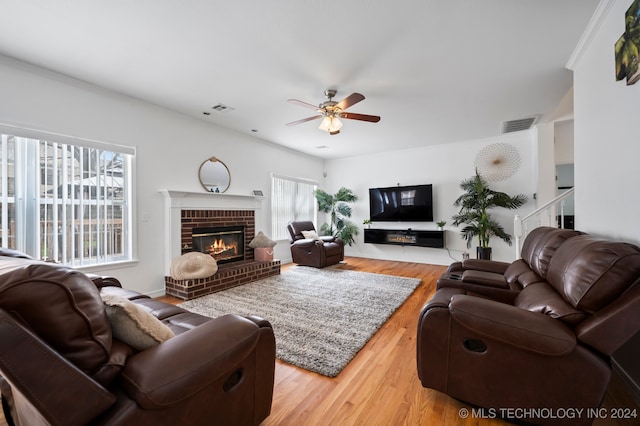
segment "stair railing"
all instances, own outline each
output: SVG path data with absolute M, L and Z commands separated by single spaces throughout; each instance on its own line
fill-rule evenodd
M 532 230 L 540 226 L 551 226 L 561 228 L 565 228 L 565 209 L 566 201 L 574 196 L 575 187 L 572 188 L 561 194 L 552 200 L 522 218 L 517 215 L 514 218 L 514 232 L 515 238 L 516 258 L 521 258 L 521 246 L 528 233 Z

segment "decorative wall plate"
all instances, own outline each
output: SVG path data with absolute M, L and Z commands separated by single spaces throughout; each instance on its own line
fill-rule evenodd
M 487 181 L 499 181 L 507 179 L 517 171 L 521 162 L 518 150 L 512 145 L 504 143 L 496 143 L 485 147 L 476 155 L 475 162 L 475 166 L 479 174 Z

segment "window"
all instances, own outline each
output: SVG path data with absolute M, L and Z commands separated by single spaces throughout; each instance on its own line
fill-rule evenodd
M 2 211 L 0 222 L 0 242 L 2 246 L 22 251 L 36 258 L 77 266 L 101 264 L 132 259 L 131 205 L 131 182 L 133 154 L 133 149 L 33 131 L 0 126 L 1 147 L 0 152 L 0 200 Z
M 272 239 L 277 240 L 289 239 L 289 235 L 286 228 L 289 221 L 296 220 L 308 220 L 316 223 L 317 213 L 316 208 L 315 191 L 317 187 L 317 183 L 312 181 L 303 179 L 272 175 L 272 194 L 271 198 L 272 218 Z
M 404 190 L 406 191 L 401 191 L 401 205 L 404 206 L 414 206 L 415 204 L 416 194 L 416 190 Z

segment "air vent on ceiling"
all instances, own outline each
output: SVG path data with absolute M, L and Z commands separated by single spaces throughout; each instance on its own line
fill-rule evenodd
M 219 112 L 229 112 L 234 110 L 235 109 L 231 107 L 223 104 L 222 103 L 218 103 L 212 107 L 213 110 Z
M 512 120 L 502 122 L 502 134 L 507 133 L 520 131 L 529 129 L 538 121 L 539 115 L 530 117 Z

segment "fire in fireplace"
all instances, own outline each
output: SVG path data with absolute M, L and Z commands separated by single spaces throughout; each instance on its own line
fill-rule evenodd
M 227 226 L 229 227 L 192 228 L 192 247 L 194 251 L 210 254 L 219 264 L 244 260 L 244 238 L 245 231 L 244 226 Z

